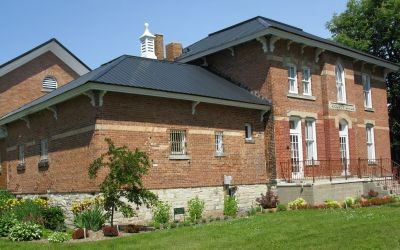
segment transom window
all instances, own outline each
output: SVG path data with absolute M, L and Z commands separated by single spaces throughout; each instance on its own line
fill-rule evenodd
M 19 144 L 21 145 L 18 145 L 18 159 L 19 163 L 24 163 L 25 161 L 25 148 L 23 144 Z
M 312 95 L 311 86 L 311 77 L 310 68 L 308 67 L 304 67 L 302 70 L 302 79 L 303 91 L 303 95 Z
M 43 139 L 41 140 L 40 141 L 40 160 L 47 160 L 48 158 L 48 141 L 47 139 Z
M 362 74 L 362 79 L 364 94 L 364 104 L 365 108 L 372 108 L 372 99 L 371 90 L 370 75 L 366 74 Z
M 253 140 L 252 133 L 253 133 L 251 124 L 247 123 L 245 125 L 245 140 L 247 141 L 251 141 Z
M 337 102 L 342 103 L 346 103 L 346 92 L 345 83 L 344 70 L 343 68 L 339 63 L 335 68 L 336 83 L 337 91 Z
M 170 135 L 170 141 L 171 155 L 186 155 L 187 151 L 186 150 L 186 131 L 184 130 L 171 130 Z
M 53 76 L 47 76 L 43 79 L 42 86 L 43 90 L 48 91 L 50 91 L 56 89 L 58 85 L 56 78 Z
M 296 66 L 292 65 L 289 65 L 288 68 L 288 75 L 289 93 L 299 94 L 298 93 L 297 74 L 297 70 Z
M 375 157 L 375 151 L 374 134 L 374 129 L 372 124 L 367 124 L 366 127 L 366 141 L 367 145 L 368 157 L 369 162 L 374 161 Z
M 317 160 L 317 156 L 316 137 L 316 133 L 315 120 L 310 119 L 306 119 L 305 122 L 305 132 L 306 152 L 306 160 L 310 162 L 307 163 L 310 164 L 312 160 Z
M 224 147 L 223 136 L 223 132 L 221 131 L 217 131 L 219 132 L 215 132 L 215 151 L 216 155 L 223 155 L 224 153 Z

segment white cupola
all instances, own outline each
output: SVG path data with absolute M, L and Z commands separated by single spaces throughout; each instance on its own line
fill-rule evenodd
M 144 33 L 140 36 L 141 50 L 141 57 L 149 58 L 153 59 L 157 59 L 157 58 L 155 54 L 155 47 L 154 43 L 155 37 L 148 29 L 149 25 L 148 23 L 145 23 L 145 29 Z

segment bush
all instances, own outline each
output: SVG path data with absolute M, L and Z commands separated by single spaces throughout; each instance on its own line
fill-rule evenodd
M 118 231 L 116 227 L 114 226 L 104 226 L 102 230 L 104 235 L 104 236 L 113 237 L 118 236 Z
M 17 220 L 20 221 L 32 222 L 34 224 L 44 225 L 45 223 L 45 219 L 43 215 L 47 203 L 43 203 L 38 200 L 43 200 L 41 199 L 34 200 L 28 199 L 24 200 L 18 200 L 14 202 L 13 200 L 9 200 L 9 201 L 12 205 L 11 206 L 12 212 Z
M 74 219 L 74 224 L 76 227 L 89 229 L 90 230 L 97 231 L 101 229 L 108 217 L 106 213 L 105 213 L 100 205 L 95 205 L 95 206 L 89 209 L 87 209 L 76 215 Z
M 203 210 L 204 212 L 205 202 L 196 197 L 188 201 L 188 209 L 189 217 L 192 222 L 196 221 L 202 218 Z
M 368 197 L 366 198 L 370 198 L 368 199 L 373 198 L 374 198 L 378 197 L 379 193 L 373 190 L 373 189 L 370 189 L 369 193 L 368 191 Z
M 277 204 L 279 203 L 279 199 L 277 195 L 276 195 L 270 190 L 269 189 L 266 193 L 266 195 L 261 194 L 261 197 L 257 198 L 256 201 L 261 207 L 265 209 L 270 208 L 276 208 Z
M 11 228 L 17 223 L 17 221 L 14 216 L 11 215 L 13 214 L 7 214 L 0 217 L 0 237 L 4 237 L 8 236 L 9 233 Z
M 101 205 L 101 207 L 104 203 L 104 197 L 100 195 L 98 196 L 97 196 L 92 199 L 86 199 L 82 201 L 78 202 L 72 204 L 71 210 L 75 215 L 80 213 L 87 209 L 89 209 L 94 206 L 97 205 Z
M 288 205 L 289 209 L 293 210 L 307 208 L 307 202 L 302 198 L 297 198 L 297 199 L 293 201 L 288 203 Z
M 282 204 L 278 204 L 277 207 L 277 211 L 280 212 L 287 211 L 287 209 L 286 205 Z
M 160 201 L 158 201 L 152 210 L 153 218 L 153 222 L 160 224 L 165 224 L 169 222 L 171 217 L 170 211 L 171 207 L 168 203 Z
M 235 217 L 237 215 L 238 209 L 237 201 L 236 201 L 235 197 L 227 196 L 226 196 L 224 200 L 224 215 L 231 216 Z
M 142 227 L 142 226 L 131 224 L 130 225 L 126 225 L 124 228 L 124 232 L 127 233 L 139 233 L 139 232 Z
M 69 240 L 70 239 L 70 235 L 67 233 L 59 232 L 55 232 L 53 233 L 48 237 L 48 241 L 51 243 L 61 243 Z
M 338 201 L 332 200 L 327 200 L 323 203 L 326 205 L 326 208 L 341 208 L 341 206 Z
M 14 195 L 8 191 L 3 189 L 0 189 L 0 216 L 7 208 L 7 204 L 8 200 L 13 199 L 14 197 Z
M 43 211 L 44 223 L 45 228 L 52 229 L 50 230 L 57 231 L 64 231 L 65 229 L 65 217 L 62 208 L 61 208 L 57 206 L 51 206 L 49 207 Z
M 356 203 L 356 199 L 352 197 L 346 197 L 344 201 L 344 205 L 347 207 L 351 207 Z
M 42 230 L 40 225 L 35 224 L 28 222 L 17 222 L 10 230 L 9 235 L 9 239 L 13 241 L 29 241 L 37 239 L 40 239 L 42 235 Z
M 77 239 L 81 239 L 85 238 L 85 230 L 86 232 L 86 239 L 89 236 L 88 231 L 81 228 L 76 229 L 73 233 L 72 236 L 72 237 L 75 241 Z
M 257 211 L 256 208 L 252 207 L 247 211 L 248 216 L 252 216 L 256 215 Z

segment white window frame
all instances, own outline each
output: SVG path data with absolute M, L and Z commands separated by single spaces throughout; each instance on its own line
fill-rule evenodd
M 346 151 L 343 153 L 345 153 L 345 157 L 342 157 L 342 152 L 340 152 L 340 157 L 343 162 L 344 158 L 346 159 L 347 169 L 347 174 L 351 173 L 350 172 L 348 167 L 349 167 L 350 160 L 349 141 L 349 123 L 345 120 L 343 119 L 339 121 L 339 143 L 341 144 L 342 142 L 341 143 L 341 138 L 343 138 L 345 139 L 345 143 Z M 341 145 L 340 146 L 339 144 L 340 151 L 342 151 Z M 342 174 L 344 174 L 345 173 L 344 168 Z M 341 127 L 344 129 L 340 129 Z
M 292 161 L 292 176 L 295 177 L 301 177 L 304 175 L 303 162 L 302 134 L 301 125 L 301 119 L 298 117 L 290 117 L 289 122 L 290 145 L 290 153 Z M 294 151 L 295 143 L 297 143 L 297 156 Z M 298 162 L 293 161 L 294 158 L 298 158 Z M 292 141 L 292 139 L 297 137 L 297 141 Z M 293 123 L 295 127 L 291 128 L 291 127 L 291 123 Z
M 347 103 L 346 92 L 345 76 L 345 72 L 343 67 L 341 64 L 337 64 L 335 67 L 336 89 L 337 87 L 337 102 L 340 103 Z
M 370 163 L 374 163 L 375 161 L 375 151 L 374 128 L 373 124 L 366 124 L 366 138 L 367 150 L 368 162 Z
M 186 130 L 178 129 L 172 129 L 170 132 L 170 154 L 173 155 L 186 155 L 187 153 L 187 147 L 186 134 Z
M 215 154 L 216 156 L 220 156 L 224 155 L 224 140 L 223 131 L 216 131 L 215 134 Z
M 303 95 L 312 96 L 312 90 L 311 75 L 311 71 L 310 67 L 303 67 L 302 70 L 302 79 L 303 91 Z M 308 91 L 306 91 L 305 85 L 306 87 L 308 84 Z M 308 78 L 305 78 L 305 76 L 308 76 Z
M 371 78 L 369 74 L 363 73 L 362 76 L 363 89 L 364 97 L 364 107 L 367 108 L 372 108 L 372 101 L 371 84 Z
M 288 64 L 288 92 L 292 94 L 298 94 L 298 90 L 297 75 L 297 69 L 296 65 L 290 64 Z M 291 72 L 293 69 L 294 76 L 290 74 L 293 72 Z
M 305 137 L 306 151 L 306 155 L 307 165 L 311 164 L 318 159 L 317 148 L 316 126 L 316 120 L 314 119 L 306 119 L 305 122 Z
M 23 144 L 19 144 L 18 147 L 18 160 L 20 164 L 26 163 L 25 162 L 25 145 Z
M 245 140 L 248 141 L 253 141 L 253 129 L 251 124 L 249 123 L 245 123 Z
M 40 142 L 40 160 L 47 160 L 49 159 L 48 154 L 48 139 L 41 139 Z

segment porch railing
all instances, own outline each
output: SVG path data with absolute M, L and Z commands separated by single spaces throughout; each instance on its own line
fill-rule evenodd
M 288 182 L 292 182 L 308 180 L 314 182 L 319 179 L 328 179 L 331 181 L 336 178 L 343 178 L 347 180 L 349 178 L 371 178 L 372 180 L 383 181 L 398 179 L 398 170 L 400 166 L 395 164 L 391 159 L 362 159 L 339 159 L 317 160 L 313 160 L 297 161 L 289 160 L 285 162 L 280 162 L 279 165 L 278 178 Z

